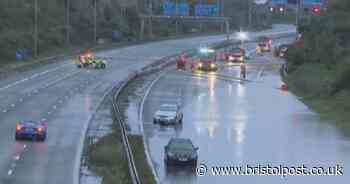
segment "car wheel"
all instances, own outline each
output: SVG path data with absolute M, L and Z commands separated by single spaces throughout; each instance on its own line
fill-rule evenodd
M 197 160 L 194 160 L 193 163 L 194 166 L 197 166 Z
M 155 118 L 153 121 L 153 124 L 157 124 L 157 120 Z
M 41 136 L 39 139 L 39 141 L 44 142 L 46 140 L 46 136 Z
M 15 135 L 15 139 L 16 141 L 20 139 L 17 135 Z

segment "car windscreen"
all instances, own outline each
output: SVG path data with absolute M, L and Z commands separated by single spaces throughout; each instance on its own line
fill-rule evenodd
M 171 144 L 170 143 L 169 150 L 171 151 L 180 150 L 184 150 L 189 151 L 193 150 L 193 147 L 191 143 L 185 142 L 179 141 L 181 142 L 175 141 Z
M 164 105 L 160 107 L 160 111 L 166 111 L 173 112 L 177 110 L 177 107 L 176 106 Z
M 232 47 L 231 52 L 236 53 L 240 53 L 241 52 L 240 48 L 233 48 Z

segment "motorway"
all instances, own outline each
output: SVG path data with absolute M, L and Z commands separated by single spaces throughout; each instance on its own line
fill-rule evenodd
M 156 42 L 100 52 L 96 55 L 110 58 L 107 70 L 91 70 L 79 69 L 69 60 L 57 62 L 35 68 L 31 70 L 13 74 L 0 80 L 0 119 L 1 123 L 0 136 L 0 184 L 6 184 L 79 184 L 79 166 L 83 140 L 85 131 L 90 120 L 105 93 L 119 82 L 126 78 L 130 73 L 163 57 L 175 54 L 191 48 L 198 47 L 199 43 L 212 43 L 225 39 L 224 35 L 212 36 Z M 41 143 L 31 142 L 18 142 L 14 141 L 15 126 L 16 122 L 21 120 L 33 120 L 44 121 L 48 123 L 48 136 L 47 141 Z M 265 33 L 285 31 L 290 31 L 290 27 L 278 27 Z
M 348 183 L 350 176 L 346 169 L 350 166 L 350 140 L 342 135 L 331 123 L 322 121 L 318 115 L 309 110 L 298 98 L 289 92 L 279 89 L 282 83 L 279 70 L 283 61 L 273 57 L 270 53 L 263 56 L 253 55 L 247 64 L 248 78 L 250 82 L 240 82 L 234 79 L 239 77 L 239 66 L 226 66 L 222 65 L 217 74 L 199 74 L 193 75 L 190 71 L 185 72 L 174 69 L 162 75 L 152 88 L 150 92 L 146 97 L 142 113 L 144 130 L 150 157 L 160 184 L 183 184 L 240 183 L 249 184 L 258 183 L 279 184 L 283 183 L 294 184 L 309 184 Z M 253 167 L 260 165 L 265 166 L 269 164 L 274 167 L 279 165 L 288 166 L 324 167 L 336 166 L 338 164 L 344 168 L 344 176 L 288 176 L 284 179 L 280 176 L 213 176 L 210 172 L 210 167 L 221 166 L 240 166 L 244 168 L 247 164 Z M 190 138 L 199 149 L 199 155 L 198 164 L 206 164 L 208 171 L 204 176 L 198 176 L 194 170 L 177 167 L 167 170 L 164 164 L 164 147 L 171 137 Z M 160 105 L 166 103 L 180 103 L 184 115 L 183 126 L 161 127 L 152 123 L 154 113 Z M 254 44 L 248 44 L 248 48 L 254 49 Z M 281 40 L 281 42 L 288 42 L 288 40 Z

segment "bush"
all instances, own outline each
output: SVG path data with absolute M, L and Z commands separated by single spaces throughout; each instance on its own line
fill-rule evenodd
M 346 89 L 350 87 L 350 69 L 348 65 L 342 69 L 336 78 L 332 85 L 331 95 L 333 96 L 334 95 L 342 90 Z

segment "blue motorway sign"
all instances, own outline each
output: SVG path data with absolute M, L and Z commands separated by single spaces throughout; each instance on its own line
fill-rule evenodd
M 321 5 L 322 4 L 321 0 L 303 0 L 303 5 Z
M 168 16 L 172 16 L 176 15 L 183 16 L 188 16 L 189 14 L 189 5 L 186 3 L 178 3 L 177 5 L 174 3 L 168 1 L 164 3 L 163 8 L 163 15 Z
M 195 5 L 195 16 L 219 16 L 219 10 L 217 5 L 211 4 L 197 4 L 199 5 Z
M 288 0 L 271 0 L 270 3 L 272 5 L 287 5 L 288 4 Z

